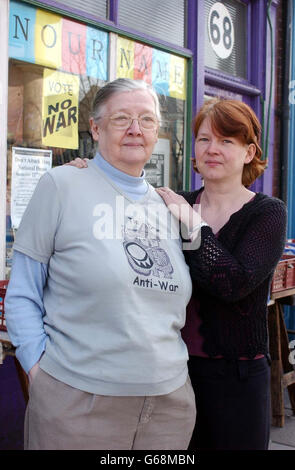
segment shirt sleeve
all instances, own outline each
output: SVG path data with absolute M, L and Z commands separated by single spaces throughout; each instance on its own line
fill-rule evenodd
M 51 174 L 47 171 L 40 179 L 28 205 L 24 213 L 19 227 L 17 231 L 14 245 L 14 249 L 23 253 L 41 263 L 47 264 L 55 248 L 55 237 L 59 225 L 61 206 L 59 198 L 59 194 L 54 180 Z
M 285 205 L 281 201 L 272 199 L 272 203 L 252 216 L 246 229 L 237 239 L 235 245 L 231 251 L 214 235 L 210 227 L 203 227 L 201 234 L 201 244 L 199 249 L 183 251 L 189 267 L 192 279 L 203 289 L 211 295 L 221 299 L 226 302 L 232 302 L 237 301 L 245 297 L 255 290 L 259 284 L 272 274 L 283 252 L 286 238 L 286 225 L 287 215 Z
M 43 290 L 47 277 L 47 265 L 39 262 L 17 251 L 14 251 L 13 257 L 11 274 L 5 298 L 5 315 L 7 328 L 9 336 L 13 344 L 16 348 L 16 355 L 26 373 L 38 362 L 45 349 L 47 336 L 44 329 L 43 318 L 44 314 L 43 297 Z

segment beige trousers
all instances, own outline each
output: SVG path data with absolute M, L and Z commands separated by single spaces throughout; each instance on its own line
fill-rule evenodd
M 30 396 L 26 411 L 25 422 L 25 449 L 32 450 L 162 450 L 184 450 L 188 447 L 195 423 L 196 414 L 194 394 L 189 377 L 183 386 L 175 391 L 166 395 L 154 396 L 108 396 L 96 395 L 76 389 L 61 382 L 39 369 L 30 388 Z

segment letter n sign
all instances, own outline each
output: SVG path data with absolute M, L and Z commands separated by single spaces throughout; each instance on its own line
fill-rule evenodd
M 36 9 L 28 5 L 17 3 L 11 0 L 10 5 L 9 32 L 9 57 L 27 62 L 35 63 L 34 47 L 35 39 L 35 31 Z

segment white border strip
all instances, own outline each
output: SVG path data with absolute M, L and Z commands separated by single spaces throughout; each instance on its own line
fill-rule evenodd
M 7 175 L 7 123 L 8 101 L 8 46 L 9 24 L 9 0 L 0 0 L 0 42 L 1 46 L 0 51 L 0 128 L 0 279 L 5 279 L 6 246 L 6 197 Z

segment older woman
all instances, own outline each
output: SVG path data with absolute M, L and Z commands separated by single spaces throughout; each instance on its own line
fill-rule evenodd
M 187 350 L 180 333 L 185 321 L 185 311 L 191 295 L 191 279 L 181 248 L 180 240 L 170 236 L 161 237 L 157 231 L 157 222 L 165 235 L 176 229 L 179 223 L 169 216 L 169 212 L 161 198 L 144 179 L 143 167 L 150 157 L 157 138 L 160 115 L 157 96 L 145 82 L 120 79 L 108 84 L 97 92 L 90 121 L 92 136 L 98 143 L 98 153 L 83 172 L 69 166 L 55 168 L 42 177 L 23 217 L 14 246 L 14 261 L 5 305 L 9 335 L 16 347 L 17 356 L 30 378 L 30 397 L 26 413 L 25 442 L 26 449 L 187 449 L 195 422 L 195 403 L 187 367 Z
M 201 243 L 198 249 L 185 251 L 185 257 L 188 264 L 193 282 L 193 294 L 188 310 L 186 324 L 182 332 L 190 354 L 189 371 L 195 393 L 198 413 L 191 448 L 219 450 L 268 449 L 270 418 L 270 373 L 268 347 L 267 303 L 271 279 L 276 265 L 283 251 L 286 231 L 286 209 L 282 201 L 253 191 L 249 187 L 263 172 L 266 163 L 261 158 L 262 152 L 259 145 L 260 125 L 255 113 L 245 104 L 239 101 L 214 99 L 205 103 L 195 119 L 194 127 L 195 141 L 195 168 L 203 177 L 204 187 L 196 191 L 179 195 L 165 187 L 158 191 L 168 205 L 189 230 L 191 239 L 196 238 L 201 229 Z M 175 210 L 178 206 L 187 208 L 189 202 L 190 210 Z M 196 217 L 191 225 L 192 215 Z

